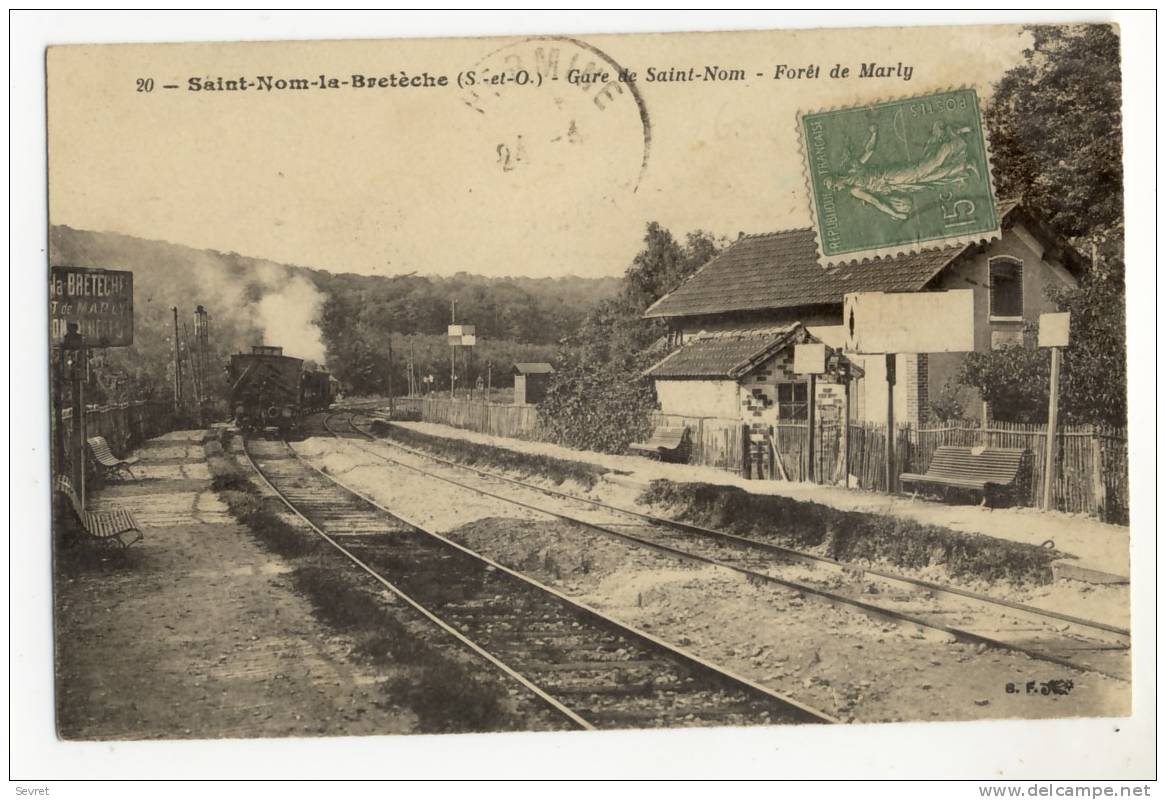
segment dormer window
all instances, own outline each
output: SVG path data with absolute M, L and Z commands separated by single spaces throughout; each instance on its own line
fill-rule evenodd
M 991 318 L 1020 319 L 1023 315 L 1023 292 L 1022 288 L 1023 264 L 1018 260 L 1010 258 L 994 258 L 989 261 L 990 275 L 990 314 Z

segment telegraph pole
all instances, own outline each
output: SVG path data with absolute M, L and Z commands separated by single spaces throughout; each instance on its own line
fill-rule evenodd
M 414 369 L 414 359 L 413 342 L 411 337 L 408 342 L 409 349 L 408 364 L 408 386 L 409 396 L 412 397 L 417 394 L 416 389 Z
M 174 394 L 175 410 L 176 414 L 181 414 L 182 396 L 182 369 L 180 353 L 178 310 L 177 306 L 172 306 L 173 322 L 174 350 Z
M 896 354 L 892 353 L 885 354 L 886 368 L 887 398 L 887 430 L 885 454 L 885 468 L 887 488 L 888 493 L 894 494 L 896 485 L 895 460 L 896 436 L 894 412 L 894 388 L 896 381 Z
M 454 400 L 456 346 L 453 343 L 451 337 L 450 342 L 450 374 L 451 378 L 450 393 L 450 400 Z M 456 298 L 451 301 L 451 325 L 456 324 Z
M 388 366 L 387 389 L 389 397 L 389 402 L 390 418 L 393 412 L 394 404 L 392 383 L 393 361 L 392 336 L 391 332 L 388 337 Z
M 65 350 L 61 347 L 56 347 L 53 362 L 53 424 L 54 428 L 53 445 L 53 466 L 54 474 L 63 474 L 65 448 L 64 444 L 62 407 L 64 398 L 63 386 L 64 374 Z
M 202 406 L 202 402 L 208 399 L 209 391 L 209 325 L 207 311 L 203 305 L 197 305 L 194 314 L 195 339 L 196 347 L 195 360 L 200 399 L 200 412 Z
M 62 346 L 63 350 L 62 355 L 68 354 L 67 370 L 70 383 L 71 399 L 71 430 L 70 457 L 73 487 L 77 490 L 83 509 L 85 504 L 85 410 L 83 394 L 83 372 L 85 368 L 86 358 L 84 339 L 80 332 L 78 323 L 69 322 Z

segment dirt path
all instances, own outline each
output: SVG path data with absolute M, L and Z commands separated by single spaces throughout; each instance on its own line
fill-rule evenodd
M 114 485 L 100 493 L 100 503 L 127 506 L 143 525 L 146 538 L 123 559 L 98 560 L 67 553 L 58 561 L 55 604 L 58 732 L 65 739 L 211 738 L 305 735 L 354 735 L 408 732 L 412 717 L 377 705 L 380 676 L 347 657 L 351 645 L 314 619 L 309 603 L 290 590 L 286 562 L 261 548 L 246 529 L 234 523 L 209 487 L 199 432 L 176 432 L 143 447 L 139 482 Z

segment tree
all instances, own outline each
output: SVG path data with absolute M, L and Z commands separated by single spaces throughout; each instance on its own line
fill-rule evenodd
M 996 181 L 1001 196 L 1017 196 L 1091 260 L 1078 288 L 1049 293 L 1057 307 L 1072 314 L 1070 344 L 1065 352 L 1061 384 L 1061 404 L 1066 422 L 1125 425 L 1126 409 L 1124 250 L 1120 51 L 1118 34 L 1105 24 L 1027 28 L 1034 40 L 1021 65 L 1007 72 L 999 82 L 986 114 Z M 1012 347 L 966 357 L 960 381 L 978 388 L 998 417 L 1018 421 L 1044 421 L 1047 415 L 1048 353 L 1031 347 L 1032 330 L 1028 332 L 1029 348 Z
M 1033 347 L 1031 340 L 1035 332 L 1029 329 L 1024 336 L 1030 340 L 1023 345 L 1011 345 L 986 353 L 971 353 L 964 359 L 960 377 L 962 383 L 976 387 L 985 401 L 989 404 L 995 417 L 1012 422 L 1029 423 L 1041 423 L 1047 420 L 1049 357 L 1047 351 Z
M 1126 424 L 1127 408 L 1126 384 L 1124 291 L 1114 277 L 1090 274 L 1079 288 L 1054 292 L 1052 296 L 1060 309 L 1071 314 L 1070 346 L 1065 348 L 1060 381 L 1060 406 L 1062 417 L 1069 424 L 1103 424 L 1121 427 Z M 977 387 L 998 418 L 1019 422 L 1043 422 L 1047 420 L 1049 352 L 1033 347 L 1036 331 L 1030 327 L 1026 332 L 1027 346 L 1007 347 L 987 353 L 971 353 L 964 361 L 960 379 L 965 384 Z
M 1064 371 L 1062 401 L 1067 421 L 1100 423 L 1121 427 L 1126 424 L 1127 414 L 1125 320 L 1125 289 L 1115 275 L 1091 274 L 1080 288 L 1059 293 L 1056 297 L 1059 307 L 1071 313 L 1071 338 L 1063 360 Z
M 649 415 L 656 406 L 653 386 L 642 372 L 663 354 L 660 348 L 652 347 L 665 333 L 661 322 L 645 322 L 641 316 L 647 307 L 673 289 L 719 252 L 722 243 L 703 231 L 690 232 L 682 246 L 668 230 L 654 221 L 647 224 L 643 247 L 626 271 L 621 292 L 616 297 L 596 304 L 582 323 L 577 335 L 566 340 L 557 360 L 557 370 L 549 383 L 547 396 L 539 407 L 540 420 L 554 441 L 569 446 L 620 453 L 629 443 L 649 434 Z
M 1116 29 L 1107 25 L 1079 25 L 1071 26 L 1033 26 L 1026 29 L 1033 38 L 1032 46 L 1024 51 L 1025 63 L 1005 73 L 985 111 L 998 191 L 1004 197 L 1021 196 L 1057 230 L 1070 238 L 1089 236 L 1119 228 L 1122 218 L 1122 154 L 1120 44 Z

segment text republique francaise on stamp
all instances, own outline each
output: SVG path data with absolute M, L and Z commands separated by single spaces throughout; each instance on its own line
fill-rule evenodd
M 800 114 L 799 123 L 820 259 L 824 265 L 949 246 L 1000 236 L 1000 225 L 978 99 L 975 90 L 968 88 L 868 105 Z

